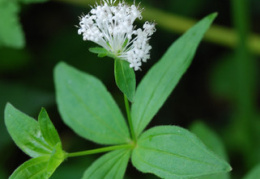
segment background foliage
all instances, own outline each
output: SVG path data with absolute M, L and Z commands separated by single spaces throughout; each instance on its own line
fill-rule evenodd
M 193 63 L 163 107 L 155 117 L 150 126 L 172 124 L 189 128 L 200 137 L 207 145 L 219 146 L 218 152 L 225 158 L 229 158 L 233 170 L 231 174 L 233 178 L 243 178 L 250 170 L 254 172 L 246 178 L 259 175 L 260 152 L 259 77 L 259 69 L 260 39 L 258 35 L 251 35 L 255 32 L 259 34 L 260 0 L 191 0 L 187 1 L 177 0 L 143 0 L 141 6 L 145 7 L 144 14 L 144 20 L 154 20 L 157 24 L 157 31 L 151 40 L 152 50 L 151 58 L 148 63 L 142 66 L 142 70 L 136 73 L 138 83 L 147 70 L 159 59 L 173 41 L 186 29 L 192 25 L 195 19 L 199 19 L 212 12 L 219 12 L 215 24 L 206 36 L 205 41 L 200 46 Z M 94 44 L 84 42 L 77 33 L 78 16 L 89 11 L 89 4 L 93 4 L 94 0 L 53 0 L 45 2 L 38 0 L 0 0 L 0 120 L 0 129 L 1 133 L 0 142 L 0 178 L 6 178 L 19 165 L 29 158 L 19 150 L 11 140 L 4 126 L 3 113 L 6 102 L 10 102 L 20 110 L 36 118 L 41 107 L 45 107 L 58 130 L 65 150 L 79 150 L 97 147 L 97 145 L 86 141 L 77 136 L 63 124 L 58 113 L 54 98 L 53 69 L 57 62 L 64 61 L 80 69 L 96 76 L 104 83 L 115 99 L 123 109 L 123 100 L 120 92 L 115 85 L 113 73 L 113 61 L 98 58 L 87 50 Z M 66 162 L 59 167 L 52 178 L 80 178 L 84 170 L 99 155 L 95 156 L 71 159 L 69 167 Z M 130 166 L 127 170 L 127 178 L 133 178 L 141 177 L 140 173 Z M 148 178 L 154 178 L 154 176 L 144 175 Z M 204 124 L 196 123 L 200 119 Z M 202 137 L 214 135 L 208 139 Z

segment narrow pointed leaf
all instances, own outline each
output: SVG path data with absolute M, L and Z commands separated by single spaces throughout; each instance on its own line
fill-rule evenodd
M 5 111 L 5 124 L 9 133 L 16 144 L 17 146 L 27 154 L 32 157 L 36 157 L 52 153 L 52 149 L 44 139 L 41 132 L 38 122 L 32 118 L 21 112 L 8 103 L 6 106 Z
M 150 69 L 137 88 L 133 105 L 132 106 L 132 110 L 133 126 L 137 136 L 140 135 L 143 130 L 148 124 L 154 116 L 158 111 L 165 101 L 177 84 L 182 76 L 185 72 L 189 66 L 192 60 L 197 48 L 205 33 L 208 29 L 215 18 L 217 14 L 211 14 L 203 19 L 188 31 L 175 42 L 172 45 L 167 51 L 160 61 L 156 64 Z
M 122 179 L 124 175 L 130 156 L 131 151 L 129 150 L 117 150 L 108 153 L 104 155 L 97 160 L 86 170 L 84 174 L 83 179 L 91 179 L 89 178 L 98 179 Z
M 245 179 L 259 179 L 260 177 L 260 164 L 258 165 L 251 170 L 244 178 Z
M 46 171 L 46 167 L 48 164 L 49 156 L 41 156 L 43 157 L 34 158 L 27 161 L 18 167 L 9 178 L 10 179 L 48 179 L 48 175 Z
M 59 135 L 53 124 L 50 119 L 47 112 L 43 107 L 38 117 L 38 121 L 39 123 L 40 129 L 44 138 L 49 145 L 54 147 L 56 144 L 61 142 L 59 136 Z
M 128 128 L 122 115 L 118 107 L 104 85 L 96 78 L 88 74 L 78 71 L 78 70 L 63 63 L 60 63 L 55 69 L 55 81 L 57 100 L 59 111 L 65 123 L 75 131 L 79 135 L 85 138 L 101 144 L 121 144 L 130 141 Z
M 127 61 L 119 59 L 115 59 L 114 71 L 115 79 L 117 85 L 120 90 L 127 96 L 128 100 L 132 102 L 134 97 L 136 84 L 135 73 L 133 69 L 129 67 L 129 63 Z
M 89 51 L 93 53 L 98 54 L 98 57 L 104 57 L 108 55 L 109 53 L 106 49 L 99 47 L 91 47 L 93 48 L 89 48 Z
M 114 59 L 116 58 L 114 55 L 104 48 L 100 47 L 91 47 L 93 48 L 89 48 L 89 51 L 93 53 L 98 54 L 98 57 L 102 58 L 108 56 L 106 57 L 110 57 Z
M 132 162 L 135 167 L 139 170 L 145 173 L 152 173 L 162 178 L 182 179 L 195 177 L 217 173 L 227 172 L 231 170 L 230 166 L 223 160 L 221 159 L 212 152 L 194 135 L 188 131 L 182 128 L 174 126 L 158 126 L 160 127 L 155 127 L 143 133 L 140 137 L 137 143 L 136 147 L 133 151 L 132 158 Z

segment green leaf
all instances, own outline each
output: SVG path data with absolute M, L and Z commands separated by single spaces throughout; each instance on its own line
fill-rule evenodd
M 6 105 L 5 112 L 5 123 L 8 131 L 17 146 L 27 154 L 32 157 L 36 157 L 52 153 L 52 149 L 44 139 L 41 132 L 39 125 L 37 121 L 16 109 L 10 104 L 9 103 Z
M 38 121 L 39 123 L 40 129 L 44 138 L 49 145 L 54 147 L 56 144 L 61 142 L 59 136 L 59 135 L 50 119 L 48 115 L 46 110 L 43 108 L 42 108 L 40 113 L 38 117 Z
M 103 57 L 107 56 L 112 58 L 115 60 L 114 69 L 115 80 L 118 87 L 123 93 L 127 96 L 128 100 L 132 102 L 134 97 L 135 92 L 136 84 L 135 74 L 132 68 L 129 67 L 129 63 L 127 61 L 116 58 L 115 56 L 105 49 L 100 47 L 95 47 L 89 49 L 90 52 L 98 54 L 98 57 Z
M 51 155 L 47 155 L 31 159 L 27 161 L 17 168 L 9 178 L 10 179 L 48 179 L 53 173 L 60 164 L 64 161 L 65 157 L 65 155 L 61 148 L 61 144 L 60 143 L 55 146 L 55 148 L 52 154 Z
M 9 178 L 10 179 L 48 179 L 48 175 L 46 171 L 46 167 L 48 164 L 49 156 L 41 156 L 43 157 L 34 158 L 27 161 L 18 167 L 12 174 Z
M 245 179 L 256 179 L 260 178 L 260 164 L 258 165 L 251 170 L 244 178 Z
M 148 124 L 154 116 L 158 111 L 165 101 L 177 84 L 182 76 L 185 72 L 189 66 L 192 60 L 198 46 L 203 37 L 204 34 L 210 26 L 216 16 L 215 13 L 206 17 L 189 30 L 175 42 L 171 46 L 159 62 L 150 69 L 141 82 L 137 88 L 133 105 L 132 106 L 132 110 L 133 126 L 137 136 L 140 135 L 143 130 Z
M 23 48 L 25 45 L 25 40 L 23 31 L 19 21 L 18 14 L 20 12 L 20 8 L 18 3 L 17 2 L 17 1 L 4 0 L 0 0 L 0 10 L 1 14 L 0 19 L 0 47 L 3 46 L 15 48 Z M 24 3 L 45 2 L 48 0 L 17 0 Z
M 25 43 L 24 35 L 20 24 L 18 18 L 18 14 L 20 10 L 19 7 L 15 1 L 5 0 L 1 0 L 0 3 L 0 13 L 1 11 L 0 20 L 0 46 L 4 46 L 16 48 L 20 48 L 24 47 Z
M 192 133 L 196 134 L 205 145 L 212 151 L 219 156 L 225 160 L 227 160 L 228 159 L 226 151 L 224 146 L 221 140 L 215 132 L 214 132 L 203 123 L 201 122 L 196 122 L 190 128 Z M 207 176 L 200 177 L 197 179 L 229 179 L 229 173 L 224 173 L 222 174 L 218 174 Z
M 46 170 L 48 177 L 50 177 L 61 163 L 63 162 L 66 157 L 66 154 L 62 149 L 61 143 L 58 143 L 55 147 L 48 161 L 48 166 L 47 164 Z
M 206 147 L 198 138 L 188 131 L 182 128 L 175 126 L 158 126 L 160 127 L 155 127 L 143 133 L 137 142 L 136 147 L 133 151 L 132 158 L 132 162 L 135 167 L 139 170 L 145 173 L 152 173 L 162 178 L 167 178 L 178 179 L 189 178 L 212 174 L 217 173 L 227 172 L 231 170 L 230 166 L 224 161 L 218 157 L 213 153 L 209 150 Z
M 101 58 L 106 56 L 110 56 L 110 53 L 105 49 L 101 47 L 91 47 L 93 48 L 89 48 L 89 51 L 93 53 L 98 54 L 98 57 L 102 57 Z
M 110 178 L 113 179 L 119 179 L 123 178 L 126 169 L 130 156 L 131 151 L 129 150 L 115 150 L 104 155 L 97 160 L 86 170 L 84 174 L 83 179 L 91 179 L 89 178 L 98 179 Z
M 114 69 L 115 79 L 117 85 L 120 90 L 127 96 L 128 100 L 132 102 L 134 97 L 136 84 L 135 73 L 133 69 L 129 67 L 129 63 L 126 61 L 119 59 L 115 59 L 115 65 Z
M 89 48 L 89 51 L 93 53 L 98 54 L 98 57 L 102 57 L 100 58 L 106 57 L 106 56 L 111 58 L 116 59 L 116 56 L 114 55 L 104 48 L 100 47 L 91 47 L 93 48 Z
M 88 74 L 81 72 L 74 68 L 69 66 L 64 63 L 59 63 L 55 69 L 55 81 L 57 100 L 59 111 L 65 123 L 75 131 L 79 135 L 85 138 L 101 144 L 122 144 L 130 141 L 128 129 L 121 112 L 111 96 L 103 84 L 96 78 Z

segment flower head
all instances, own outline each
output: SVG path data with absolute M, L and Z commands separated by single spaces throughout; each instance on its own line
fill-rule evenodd
M 142 28 L 135 29 L 134 22 L 137 18 L 142 19 L 141 11 L 138 6 L 133 5 L 129 6 L 124 1 L 120 1 L 115 7 L 116 0 L 103 0 L 102 4 L 100 5 L 97 4 L 87 15 L 80 17 L 80 26 L 78 30 L 78 33 L 83 35 L 83 40 L 87 40 L 92 41 L 98 44 L 104 48 L 118 58 L 128 61 L 130 63 L 130 67 L 135 70 L 139 70 L 142 63 L 147 61 L 150 57 L 149 52 L 152 47 L 148 43 L 149 38 L 155 31 L 155 27 L 154 23 L 146 22 L 145 23 Z

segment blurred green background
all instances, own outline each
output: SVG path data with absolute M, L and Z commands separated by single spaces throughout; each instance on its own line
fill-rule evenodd
M 221 142 L 232 167 L 231 178 L 242 178 L 252 169 L 260 163 L 260 115 L 259 111 L 260 99 L 259 92 L 260 29 L 260 0 L 145 0 L 139 1 L 135 0 L 137 5 L 140 1 L 143 8 L 143 20 L 155 21 L 157 30 L 150 41 L 152 46 L 151 59 L 142 66 L 142 71 L 136 72 L 137 80 L 139 82 L 152 65 L 157 62 L 171 44 L 173 42 L 199 19 L 213 12 L 218 12 L 218 17 L 212 27 L 206 35 L 198 50 L 191 66 L 165 104 L 149 126 L 168 124 L 181 126 L 187 128 L 201 123 L 195 121 L 200 121 L 217 136 Z M 53 79 L 53 67 L 60 61 L 64 61 L 101 79 L 123 111 L 123 98 L 114 81 L 113 70 L 113 60 L 107 58 L 101 59 L 89 52 L 87 48 L 97 46 L 90 42 L 84 42 L 77 32 L 78 17 L 83 14 L 87 14 L 95 0 L 0 0 L 0 160 L 0 178 L 7 178 L 15 168 L 29 158 L 17 148 L 6 131 L 4 123 L 4 108 L 6 103 L 10 102 L 16 107 L 27 114 L 36 118 L 41 107 L 45 107 L 60 134 L 65 150 L 70 152 L 95 148 L 97 145 L 82 139 L 72 132 L 62 121 L 58 113 L 55 98 Z M 52 178 L 57 179 L 63 179 L 80 178 L 87 167 L 98 155 L 70 159 L 60 166 Z M 152 175 L 144 175 L 137 171 L 130 165 L 127 170 L 126 178 L 157 178 Z M 200 137 L 201 129 L 190 128 Z M 141 26 L 143 22 L 138 21 L 136 26 Z M 204 137 L 209 133 L 205 132 Z

